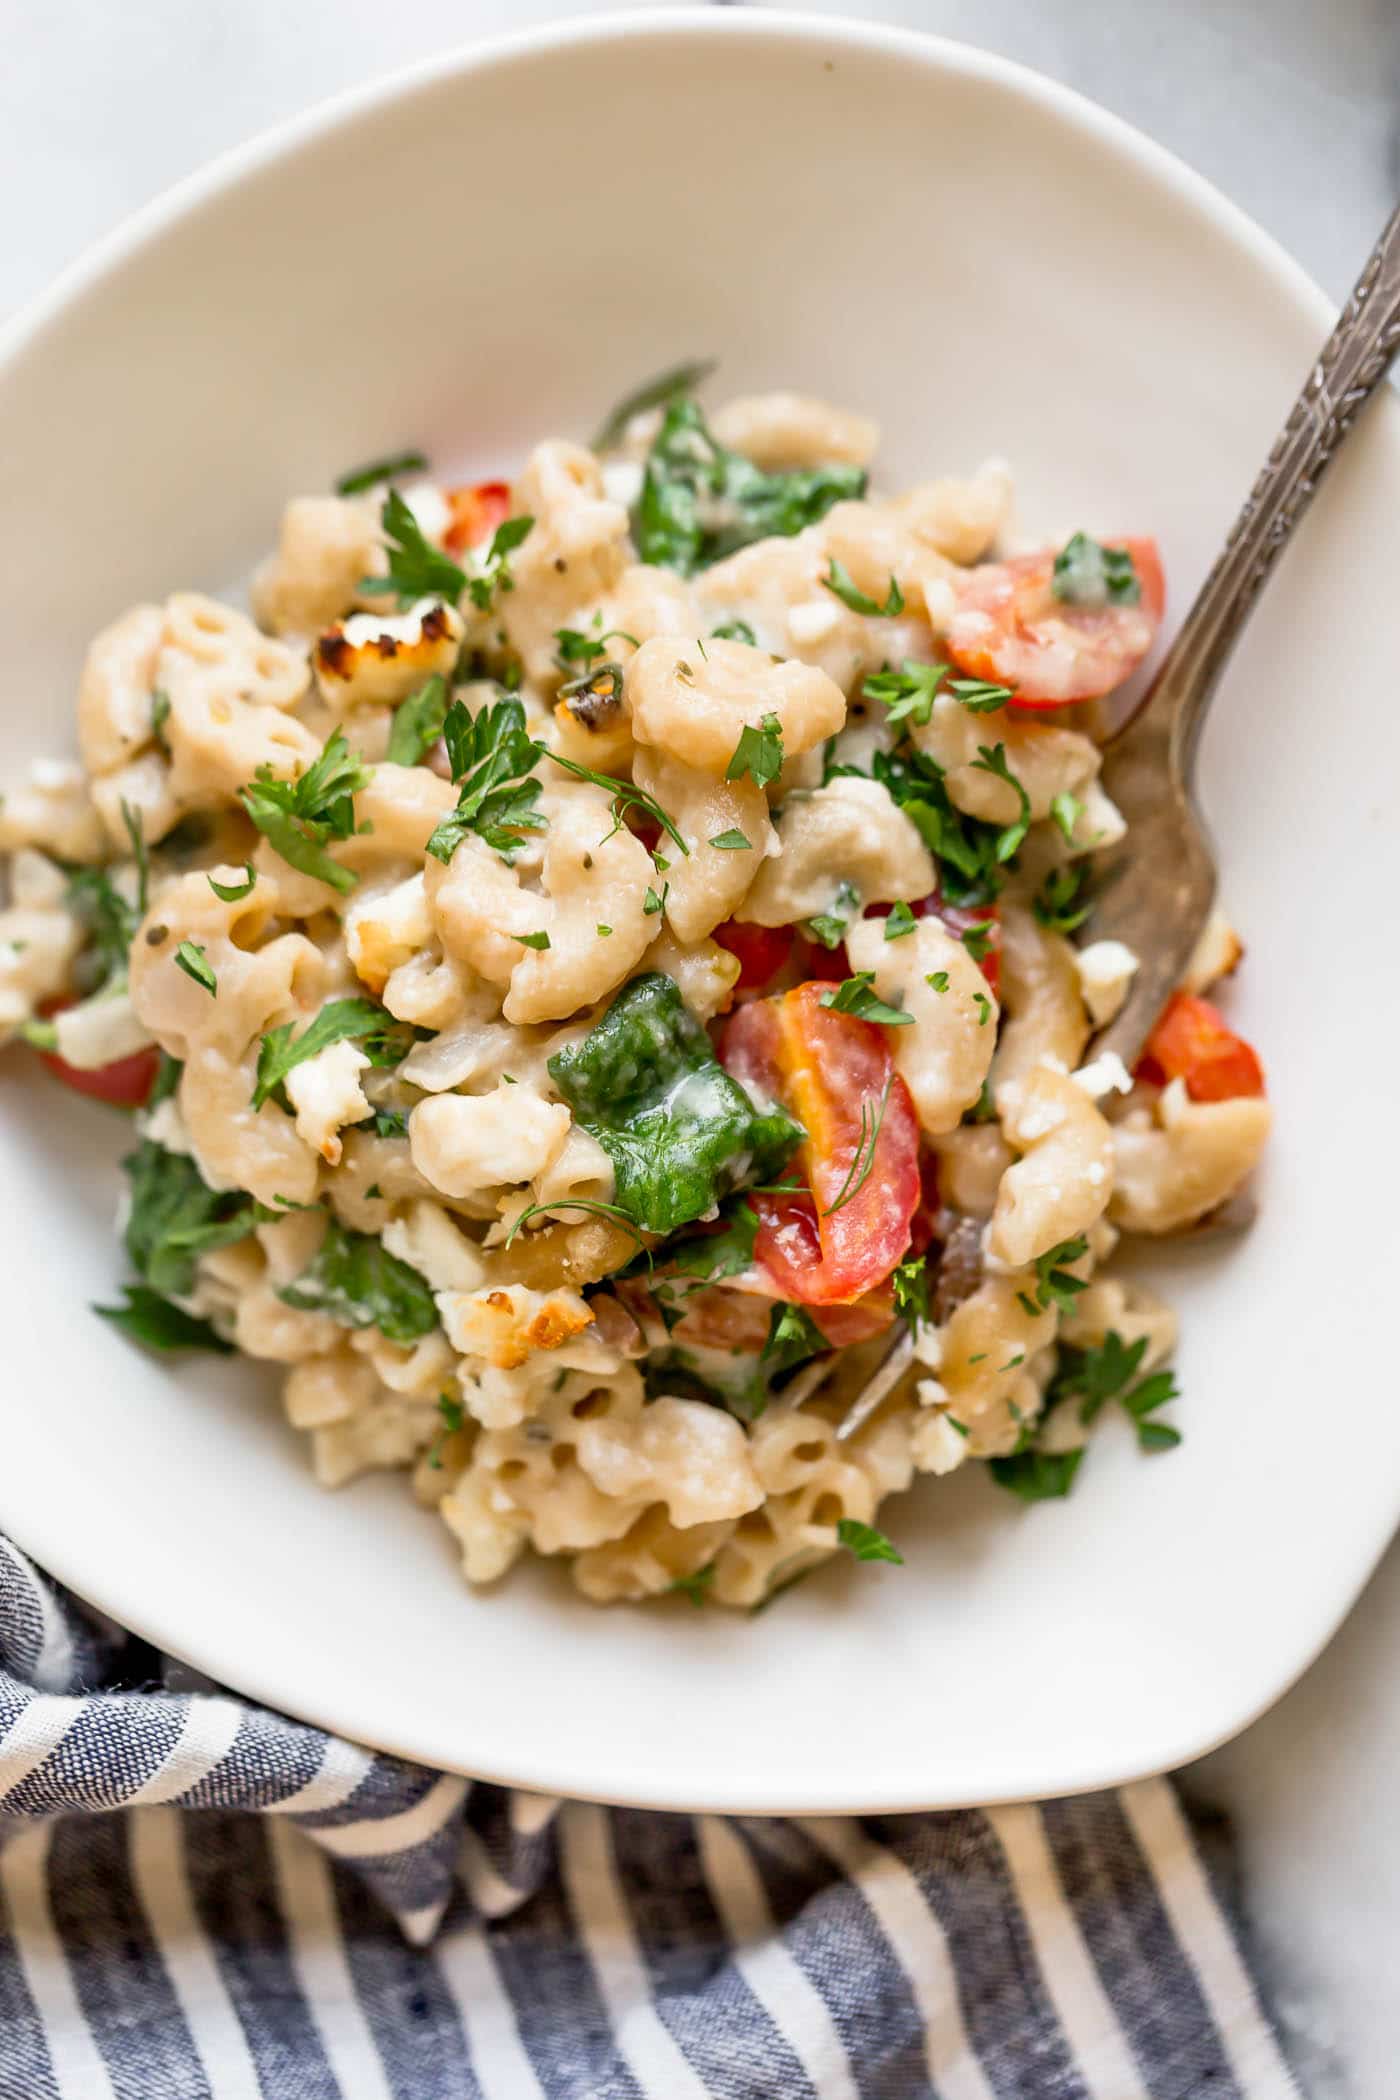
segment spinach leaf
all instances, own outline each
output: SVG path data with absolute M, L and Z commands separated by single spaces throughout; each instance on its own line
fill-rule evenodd
M 712 435 L 695 400 L 682 396 L 671 401 L 647 462 L 633 531 L 642 561 L 690 574 L 761 538 L 792 535 L 821 519 L 836 502 L 864 495 L 867 478 L 863 469 L 841 464 L 776 473 L 765 472 L 741 455 L 725 449 Z
M 1052 1453 L 1029 1449 L 1004 1457 L 993 1458 L 988 1462 L 991 1475 L 997 1483 L 1028 1503 L 1068 1496 L 1085 1453 L 1081 1447 L 1064 1452 Z
M 938 863 L 941 893 L 952 904 L 983 904 L 994 900 L 1004 881 L 1003 867 L 1023 835 L 1019 826 L 1000 828 L 958 811 L 947 794 L 943 772 L 937 763 L 909 745 L 892 754 L 877 749 L 872 758 L 872 772 L 916 827 Z
M 190 1315 L 157 1292 L 142 1285 L 126 1285 L 124 1289 L 125 1304 L 117 1306 L 96 1306 L 92 1308 L 98 1315 L 143 1345 L 156 1350 L 207 1349 L 224 1354 L 233 1354 L 234 1345 L 219 1335 L 209 1322 Z
M 193 1289 L 197 1254 L 247 1237 L 259 1219 L 255 1199 L 241 1191 L 214 1192 L 204 1183 L 192 1158 L 171 1153 L 149 1138 L 122 1162 L 130 1183 L 131 1203 L 124 1239 L 127 1254 L 141 1278 L 158 1294 L 177 1298 Z
M 675 982 L 652 971 L 628 983 L 587 1037 L 549 1059 L 549 1072 L 580 1123 L 609 1153 L 616 1175 L 615 1201 L 644 1228 L 665 1235 L 709 1212 L 720 1198 L 751 1181 L 767 1182 L 780 1170 L 802 1138 L 802 1128 L 781 1107 L 759 1112 L 741 1086 L 721 1067 L 705 1030 L 685 1006 Z
M 298 1309 L 324 1312 L 339 1324 L 356 1329 L 377 1325 L 388 1341 L 409 1344 L 438 1326 L 437 1310 L 429 1285 L 418 1272 L 386 1251 L 378 1237 L 351 1231 L 332 1218 L 321 1246 L 311 1266 L 295 1282 L 278 1292 L 283 1301 Z

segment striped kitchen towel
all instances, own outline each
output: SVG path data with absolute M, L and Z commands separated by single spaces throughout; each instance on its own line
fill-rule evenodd
M 69 1599 L 0 1539 L 0 2100 L 778 2100 L 1281 2100 L 1297 2094 L 1173 1789 L 1163 1780 L 1047 1805 L 854 1821 L 729 1819 L 610 1810 L 485 1787 L 363 1750 L 208 1686 Z

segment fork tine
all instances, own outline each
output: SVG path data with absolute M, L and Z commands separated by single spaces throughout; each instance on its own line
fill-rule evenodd
M 863 1390 L 851 1404 L 836 1431 L 837 1440 L 845 1441 L 852 1437 L 875 1412 L 913 1362 L 914 1338 L 909 1328 L 901 1324 L 886 1354 Z

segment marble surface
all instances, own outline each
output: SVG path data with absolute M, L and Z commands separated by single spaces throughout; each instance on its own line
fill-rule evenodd
M 8 9 L 0 93 L 0 313 L 15 307 L 129 210 L 216 152 L 329 93 L 489 30 L 591 11 L 574 0 L 277 0 L 46 0 L 46 6 Z M 1072 0 L 848 0 L 844 9 L 982 43 L 1069 82 L 1153 134 L 1215 181 L 1291 249 L 1333 296 L 1342 295 L 1400 185 L 1400 13 L 1394 0 L 1175 0 L 1171 6 Z M 1315 2094 L 1394 2100 L 1400 2051 L 1400 1829 L 1391 1784 L 1400 1757 L 1400 1549 L 1394 1549 L 1335 1642 L 1299 1685 L 1243 1737 L 1182 1775 L 1197 1798 L 1228 1811 L 1240 1832 L 1245 1897 L 1256 1948 Z

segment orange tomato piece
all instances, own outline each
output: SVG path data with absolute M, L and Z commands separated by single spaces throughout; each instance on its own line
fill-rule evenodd
M 735 1013 L 726 1030 L 720 1055 L 728 1071 L 758 1097 L 777 1096 L 808 1132 L 789 1169 L 807 1186 L 797 1195 L 752 1195 L 750 1201 L 759 1218 L 755 1255 L 784 1299 L 806 1304 L 850 1306 L 883 1283 L 909 1247 L 911 1221 L 920 1199 L 919 1138 L 913 1104 L 881 1027 L 821 1005 L 829 985 L 811 980 L 777 997 L 749 1002 Z
M 1165 584 L 1159 552 L 1152 538 L 1128 538 L 1104 543 L 1131 554 L 1140 587 L 1139 603 L 1080 606 L 1057 599 L 1052 588 L 1055 552 L 1049 549 L 965 570 L 958 583 L 958 604 L 946 636 L 947 653 L 963 673 L 1014 688 L 1016 706 L 1042 710 L 1102 697 L 1127 679 L 1150 649 L 1165 607 Z

